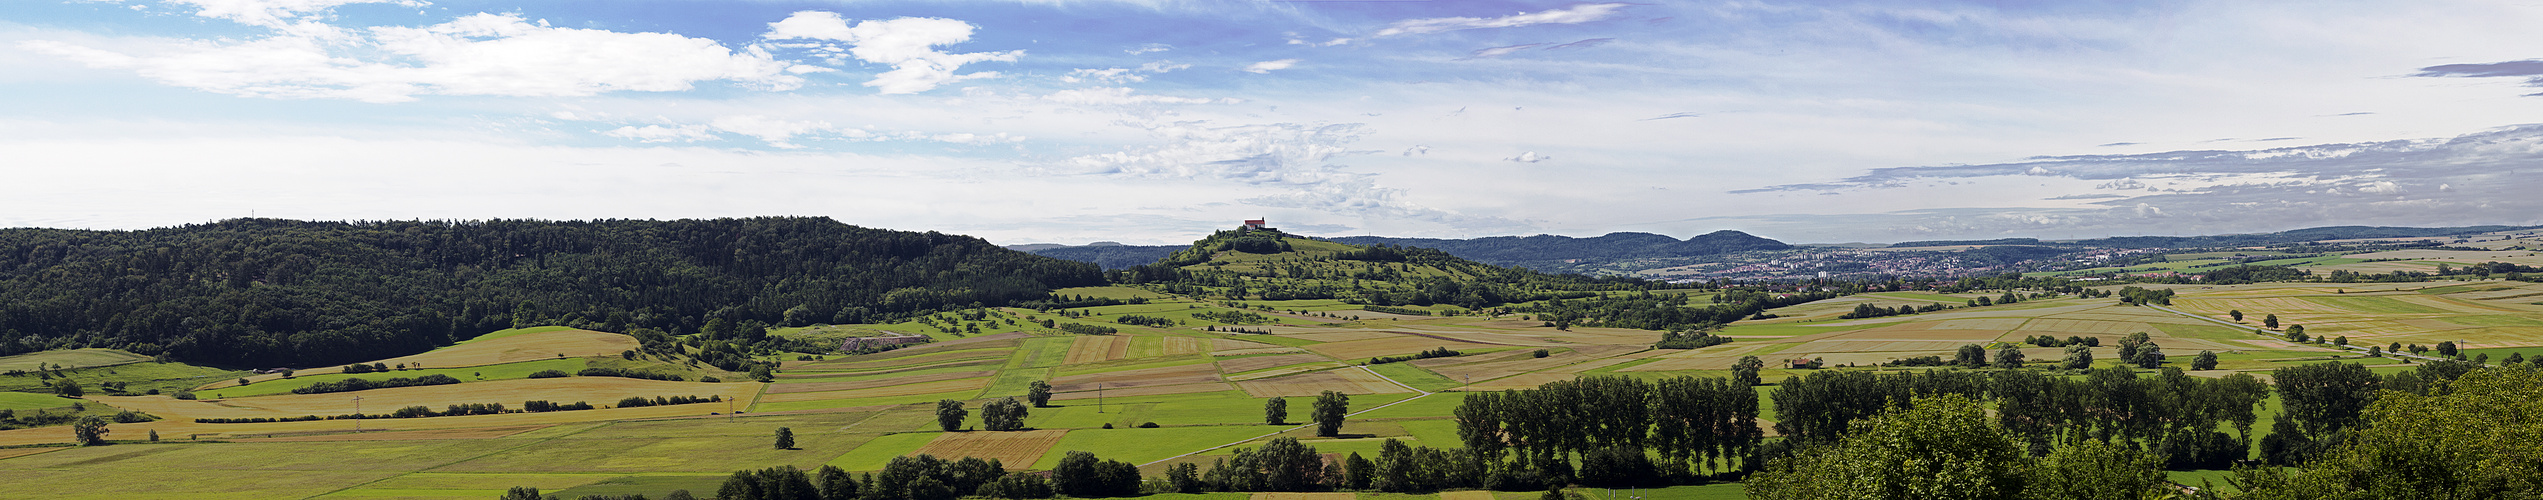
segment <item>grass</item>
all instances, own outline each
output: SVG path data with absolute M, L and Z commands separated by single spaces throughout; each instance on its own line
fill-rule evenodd
M 619 477 L 552 492 L 562 498 L 578 498 L 601 495 L 644 495 L 649 498 L 662 498 L 672 491 L 685 490 L 701 498 L 710 497 L 730 475 L 637 475 Z
M 103 394 L 101 384 L 108 382 L 120 382 L 125 384 L 128 391 L 136 394 L 158 389 L 165 393 L 196 386 L 207 382 L 232 379 L 250 374 L 246 372 L 181 363 L 140 362 L 120 365 L 63 370 L 53 373 L 56 379 L 66 376 L 80 384 L 90 393 Z M 52 392 L 45 384 L 49 381 L 33 373 L 15 376 L 0 376 L 0 391 Z
M 84 403 L 84 400 L 60 397 L 50 394 L 27 393 L 21 392 L 0 392 L 0 409 L 4 409 L 16 411 L 26 411 L 68 407 L 73 404 Z
M 563 326 L 535 326 L 537 327 L 520 328 L 501 330 L 484 334 L 473 338 L 455 343 L 454 345 L 463 345 L 480 342 L 527 334 L 570 330 L 574 328 Z
M 290 394 L 292 390 L 321 382 L 330 382 L 356 378 L 378 381 L 393 378 L 412 378 L 435 374 L 446 375 L 460 379 L 463 383 L 488 380 L 526 379 L 532 373 L 545 370 L 559 370 L 571 374 L 587 367 L 587 360 L 583 358 L 567 358 L 532 361 L 473 367 L 401 370 L 360 374 L 327 374 L 261 381 L 244 386 L 225 387 L 218 390 L 223 398 L 236 398 L 282 394 Z
M 883 435 L 874 437 L 849 451 L 827 461 L 826 465 L 837 466 L 848 471 L 872 471 L 882 469 L 892 458 L 909 454 L 919 449 L 944 433 L 940 432 L 913 432 L 907 433 Z M 956 457 L 939 457 L 944 458 L 960 458 Z
M 875 436 L 870 434 L 849 434 L 798 432 L 795 437 L 798 450 L 774 450 L 771 436 L 710 436 L 637 439 L 566 436 L 528 444 L 502 443 L 511 446 L 432 470 L 439 472 L 556 473 L 576 472 L 615 473 L 673 472 L 701 474 L 726 474 L 738 469 L 791 465 L 801 468 L 816 468 L 843 450 L 855 449 Z
M 1458 387 L 1460 382 L 1407 363 L 1389 363 L 1370 366 L 1370 369 L 1386 377 L 1422 390 L 1435 392 Z
M 1054 465 L 1070 451 L 1088 451 L 1102 458 L 1140 464 L 1267 434 L 1286 428 L 1258 424 L 1254 425 L 1209 426 L 1199 427 L 1175 427 L 1152 429 L 1127 428 L 1119 429 L 1074 429 L 1032 466 L 1038 469 L 1046 469 Z
M 931 402 L 947 399 L 962 400 L 972 399 L 980 391 L 972 390 L 962 390 L 949 392 L 900 396 L 891 396 L 769 403 L 759 403 L 752 406 L 748 411 L 763 412 L 840 408 L 870 406 L 896 405 Z
M 0 357 L 0 371 L 20 370 L 37 371 L 41 365 L 45 370 L 55 365 L 71 368 L 94 367 L 126 364 L 153 360 L 149 357 L 116 349 L 89 348 L 81 349 L 45 351 L 11 356 Z

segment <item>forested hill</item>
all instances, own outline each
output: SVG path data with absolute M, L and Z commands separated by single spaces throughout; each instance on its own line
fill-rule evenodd
M 1566 267 L 1557 264 L 1574 259 L 1605 261 L 1622 259 L 1690 257 L 1756 250 L 1780 250 L 1792 247 L 1782 242 L 1731 230 L 1722 230 L 1681 240 L 1658 234 L 1630 232 L 1619 232 L 1591 238 L 1577 238 L 1553 235 L 1491 237 L 1470 239 L 1397 238 L 1366 236 L 1330 238 L 1336 242 L 1358 245 L 1379 244 L 1437 249 L 1459 257 L 1496 265 L 1550 269 Z
M 1029 249 L 1017 248 L 1036 255 L 1097 264 L 1104 269 L 1121 269 L 1155 262 L 1187 247 L 1177 245 L 1141 246 L 1114 244 L 1091 244 L 1083 246 L 1055 246 Z
M 692 333 L 709 319 L 787 324 L 866 322 L 919 311 L 979 304 L 999 305 L 1046 298 L 1052 288 L 1103 284 L 1097 266 L 1009 251 L 974 237 L 861 228 L 823 217 L 656 221 L 311 222 L 254 218 L 140 231 L 0 229 L 0 355 L 70 347 L 113 347 L 191 361 L 239 366 L 313 366 L 410 354 L 514 325 L 563 324 L 619 332 L 648 328 L 675 333 Z
M 1497 266 L 1458 257 L 1436 249 L 1382 245 L 1350 245 L 1267 230 L 1218 232 L 1157 261 L 1111 273 L 1115 282 L 1154 285 L 1172 293 L 1240 300 L 1338 299 L 1349 303 L 1381 306 L 1450 304 L 1473 310 L 1544 299 L 1586 297 L 1594 291 L 1650 289 L 1669 285 L 1624 277 L 1595 278 L 1571 274 L 1550 274 L 1527 269 Z

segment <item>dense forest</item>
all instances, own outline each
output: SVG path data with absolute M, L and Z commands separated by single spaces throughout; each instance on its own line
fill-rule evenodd
M 211 364 L 314 366 L 410 354 L 516 325 L 562 324 L 624 333 L 639 328 L 690 334 L 715 319 L 782 325 L 883 321 L 943 309 L 1044 300 L 1053 288 L 1103 284 L 1097 266 L 1005 250 L 974 237 L 862 228 L 822 217 L 698 220 L 317 222 L 253 218 L 139 231 L 0 229 L 0 355 L 79 347 L 110 347 Z

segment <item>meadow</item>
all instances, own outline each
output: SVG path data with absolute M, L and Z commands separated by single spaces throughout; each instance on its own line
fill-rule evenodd
M 594 377 L 526 378 L 530 372 L 633 363 L 621 355 L 636 344 L 626 335 L 556 327 L 514 330 L 383 363 L 421 363 L 426 367 L 359 378 L 450 374 L 462 384 L 309 395 L 289 395 L 290 388 L 349 377 L 326 367 L 235 382 L 235 372 L 152 362 L 146 357 L 93 350 L 1 358 L 0 363 L 88 365 L 73 372 L 84 381 L 110 367 L 139 376 L 182 376 L 202 399 L 91 394 L 81 401 L 23 392 L 0 393 L 0 409 L 41 410 L 83 401 L 154 414 L 159 421 L 111 425 L 111 446 L 55 447 L 71 437 L 63 426 L 1 432 L 0 477 L 26 495 L 53 498 L 176 496 L 195 498 L 488 498 L 517 485 L 570 495 L 708 493 L 732 470 L 785 465 L 871 471 L 905 454 L 995 456 L 1013 470 L 1046 470 L 1071 450 L 1132 462 L 1157 475 L 1168 464 L 1211 461 L 1284 435 L 1331 453 L 1372 455 L 1389 438 L 1442 448 L 1459 444 L 1451 414 L 1468 390 L 1518 389 L 1585 376 L 1724 377 L 1743 355 L 1763 358 L 1767 383 L 1809 373 L 1789 361 L 1819 359 L 1831 370 L 1873 369 L 1890 360 L 1951 355 L 1960 344 L 2014 345 L 2033 335 L 2101 338 L 2095 358 L 2114 365 L 2118 337 L 2144 332 L 2169 355 L 2164 366 L 2185 368 L 2201 350 L 2217 354 L 2219 366 L 2190 374 L 2210 378 L 2318 362 L 2366 362 L 2388 371 L 2404 365 L 2330 346 L 2292 343 L 2256 323 L 2265 314 L 2356 343 L 2456 341 L 2471 353 L 2543 355 L 2543 307 L 2530 304 L 2543 285 L 2484 281 L 2374 285 L 2287 284 L 2176 287 L 2173 311 L 2069 297 L 1874 319 L 1838 319 L 1855 305 L 1963 304 L 1980 294 L 1897 292 L 1865 294 L 1774 309 L 1772 319 L 1742 321 L 1720 332 L 1734 342 L 1697 349 L 1652 350 L 1662 332 L 1594 327 L 1554 328 L 1528 317 L 1373 314 L 1335 301 L 1234 302 L 1186 299 L 1128 286 L 1063 290 L 1066 295 L 1146 299 L 1147 303 L 1074 308 L 1067 314 L 1005 307 L 981 312 L 980 320 L 802 327 L 775 333 L 829 340 L 884 331 L 928 335 L 936 342 L 891 351 L 805 360 L 790 352 L 766 356 L 785 365 L 771 384 L 735 377 L 719 383 Z M 351 414 L 356 396 L 371 414 L 409 405 L 587 401 L 606 406 L 623 396 L 721 396 L 725 403 L 400 419 L 224 424 L 195 424 L 194 419 Z M 1022 398 L 1035 380 L 1054 386 L 1052 406 L 1031 409 L 1020 432 L 983 431 L 977 408 L 999 398 Z M 1340 438 L 1319 438 L 1303 427 L 1314 393 L 1347 392 L 1353 413 Z M 1698 499 L 1741 497 L 1737 483 L 1635 491 L 1585 492 L 1593 498 Z M 1518 500 L 1535 492 L 1449 492 L 1423 495 L 1364 494 L 1380 500 Z M 934 407 L 947 399 L 975 410 L 956 433 L 939 429 Z M 1459 356 L 1362 366 L 1370 357 L 1408 355 L 1439 346 L 1463 351 Z M 1042 320 L 1115 327 L 1118 335 L 1077 335 L 1039 326 Z M 1261 410 L 1269 397 L 1289 398 L 1289 422 L 1268 425 Z M 2049 369 L 2063 349 L 2025 346 L 2033 368 Z M 1272 322 L 1243 325 L 1214 322 L 1232 312 L 1262 313 Z M 1126 314 L 1167 318 L 1173 324 L 1140 326 L 1112 322 Z M 770 435 L 781 426 L 795 435 L 795 449 L 774 449 Z M 1767 427 L 1774 416 L 1770 397 L 1761 399 Z M 640 361 L 685 370 L 678 359 Z M 1271 333 L 1217 331 L 1240 326 Z

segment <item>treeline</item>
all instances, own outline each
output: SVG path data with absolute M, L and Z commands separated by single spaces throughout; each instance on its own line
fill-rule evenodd
M 351 414 L 323 416 L 232 418 L 196 418 L 195 423 L 263 423 L 308 421 L 413 418 L 520 413 L 589 410 L 596 407 L 586 402 L 558 403 L 542 400 L 524 401 L 521 409 L 513 410 L 500 403 L 468 403 L 447 405 L 443 411 L 436 411 L 426 406 L 408 406 L 385 414 Z M 629 397 L 621 400 L 615 407 L 624 408 L 716 402 L 723 401 L 720 395 L 707 397 L 685 396 Z
M 1768 309 L 1839 297 L 1847 293 L 1840 291 L 1818 291 L 1794 293 L 1778 293 L 1749 289 L 1729 289 L 1713 296 L 1709 305 L 1692 305 L 1688 294 L 1657 294 L 1646 292 L 1605 295 L 1577 300 L 1555 300 L 1517 308 L 1518 312 L 1529 313 L 1559 329 L 1567 329 L 1574 325 L 1670 331 L 1704 330 L 1754 316 Z
M 1113 318 L 1114 322 L 1127 325 L 1146 326 L 1158 328 L 1165 328 L 1179 325 L 1179 321 L 1167 318 L 1137 315 L 1120 315 Z
M 977 303 L 995 306 L 1047 299 L 1049 289 L 1103 284 L 1102 272 L 1094 265 L 1011 252 L 973 237 L 860 228 L 820 217 L 702 220 L 310 222 L 252 218 L 140 231 L 0 229 L 0 355 L 79 347 L 111 347 L 176 359 L 238 365 L 313 365 L 411 354 L 504 328 L 551 324 L 620 332 L 646 328 L 677 333 L 695 333 L 712 318 L 780 325 L 874 322 Z
M 1696 349 L 1733 342 L 1731 338 L 1712 334 L 1711 331 L 1681 332 L 1663 332 L 1661 340 L 1654 344 L 1655 349 Z
M 1249 311 L 1214 311 L 1193 312 L 1193 317 L 1202 320 L 1235 325 L 1276 323 L 1273 318 Z
M 718 488 L 715 498 L 725 500 L 951 500 L 967 497 L 1010 499 L 1041 499 L 1064 495 L 1077 498 L 1136 496 L 1145 493 L 1137 466 L 1115 460 L 1098 460 L 1093 454 L 1071 451 L 1048 474 L 1008 473 L 999 460 L 968 457 L 953 461 L 925 454 L 895 457 L 879 471 L 858 476 L 834 466 L 824 466 L 811 473 L 789 466 L 736 471 Z M 527 491 L 535 499 L 536 489 Z
M 1116 328 L 1105 326 L 1080 324 L 1076 323 L 1054 323 L 1056 328 L 1067 333 L 1083 335 L 1112 335 L 1120 332 Z
M 578 376 L 592 377 L 596 376 L 605 377 L 617 377 L 664 381 L 686 381 L 684 377 L 674 374 L 669 374 L 646 371 L 604 367 L 589 367 L 574 373 Z
M 2238 374 L 2218 379 L 2191 377 L 2174 368 L 2143 377 L 2130 368 L 2090 369 L 2082 379 L 2053 376 L 2034 371 L 2009 370 L 1988 373 L 1946 370 L 1886 374 L 1856 371 L 1821 372 L 1785 380 L 1772 395 L 1780 418 L 1775 428 L 1795 445 L 1832 443 L 1847 434 L 1855 422 L 1910 403 L 1915 397 L 1948 394 L 1995 402 L 1997 422 L 2027 445 L 2027 452 L 2037 456 L 2087 439 L 2124 443 L 2149 451 L 2163 463 L 2178 468 L 2221 468 L 2249 453 L 2256 407 L 2269 395 L 2269 387 L 2248 375 Z M 2226 435 L 2216 429 L 2230 423 L 2237 434 Z
M 1382 313 L 1415 316 L 1429 316 L 1433 314 L 1427 310 L 1407 308 L 1376 305 L 1368 305 L 1362 307 L 1363 310 Z
M 73 403 L 69 410 L 57 413 L 43 410 L 35 410 L 24 413 L 20 413 L 13 409 L 0 409 L 0 430 L 8 430 L 73 424 L 89 416 L 82 415 L 86 403 Z M 160 418 L 146 413 L 125 410 L 104 419 L 115 423 L 132 423 L 156 421 Z
M 1546 384 L 1534 390 L 1471 394 L 1453 411 L 1474 472 L 1466 476 L 1433 475 L 1394 492 L 1461 487 L 1507 489 L 1578 483 L 1600 486 L 1648 485 L 1655 480 L 1686 478 L 1700 471 L 1735 470 L 1765 438 L 1757 424 L 1759 399 L 1755 390 L 1733 378 L 1680 377 L 1650 382 L 1625 377 L 1595 376 Z M 1566 457 L 1581 454 L 1583 465 L 1576 474 Z M 1658 463 L 1649 462 L 1646 451 L 1661 458 Z
M 1449 349 L 1444 346 L 1430 350 L 1422 351 L 1412 355 L 1377 357 L 1370 358 L 1367 364 L 1371 365 L 1392 363 L 1424 359 L 1460 356 L 1461 352 Z
M 418 377 L 403 377 L 391 378 L 375 382 L 367 379 L 359 378 L 351 378 L 330 382 L 317 382 L 290 390 L 294 394 L 314 394 L 355 391 L 386 388 L 458 384 L 462 382 L 457 378 L 442 374 L 431 374 Z

